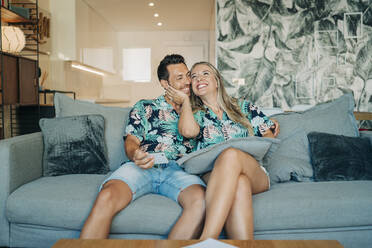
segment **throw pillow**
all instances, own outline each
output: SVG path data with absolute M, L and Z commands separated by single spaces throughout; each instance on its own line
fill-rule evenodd
M 292 112 L 274 115 L 270 117 L 276 119 L 280 124 L 280 132 L 277 138 L 281 140 L 281 145 L 273 154 L 267 164 L 267 168 L 273 183 L 278 182 L 283 182 L 291 180 L 300 181 L 307 181 L 312 180 L 313 174 L 312 166 L 310 162 L 309 145 L 307 138 L 307 134 L 314 131 L 354 137 L 358 137 L 359 133 L 356 120 L 353 114 L 354 106 L 354 97 L 350 94 L 346 94 L 333 101 L 319 104 L 303 112 Z
M 38 121 L 43 135 L 44 146 L 43 159 L 43 176 L 55 176 L 69 174 L 106 174 L 109 170 L 106 157 L 104 139 L 104 118 L 100 115 L 86 115 L 82 116 L 66 117 L 48 119 L 44 118 Z
M 99 114 L 103 116 L 105 120 L 105 141 L 107 148 L 108 163 L 111 171 L 115 170 L 124 162 L 129 160 L 126 155 L 124 149 L 124 139 L 123 141 L 124 132 L 128 117 L 131 108 L 111 107 L 104 106 L 84 101 L 75 100 L 63 94 L 56 93 L 54 99 L 56 117 L 74 116 L 78 115 L 95 114 Z
M 341 135 L 336 135 L 318 132 L 312 132 L 308 134 L 308 138 L 310 146 L 311 160 L 314 171 L 314 177 L 315 181 L 359 180 L 372 180 L 372 146 L 368 138 L 352 137 L 348 137 Z
M 213 168 L 214 162 L 220 153 L 227 148 L 231 147 L 239 149 L 248 153 L 252 155 L 257 161 L 261 162 L 273 143 L 278 144 L 280 141 L 276 139 L 256 137 L 252 136 L 253 137 L 231 139 L 212 146 L 207 147 L 185 155 L 181 158 L 177 160 L 178 164 L 185 169 L 185 171 L 191 174 L 202 174 L 211 171 Z

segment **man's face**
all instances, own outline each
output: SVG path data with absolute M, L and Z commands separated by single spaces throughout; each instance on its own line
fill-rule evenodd
M 168 81 L 170 85 L 171 86 L 176 89 L 182 91 L 189 96 L 190 94 L 190 85 L 191 83 L 187 66 L 185 64 L 179 63 L 181 64 L 172 64 L 167 66 L 168 74 L 169 72 L 169 77 Z

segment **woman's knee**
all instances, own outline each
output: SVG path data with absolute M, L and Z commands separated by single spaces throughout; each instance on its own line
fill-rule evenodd
M 230 160 L 234 159 L 232 160 L 239 158 L 239 153 L 241 153 L 242 152 L 238 149 L 231 147 L 229 147 L 222 151 L 218 157 L 218 159 L 223 159 Z
M 230 170 L 234 169 L 241 170 L 242 170 L 242 167 L 247 159 L 249 159 L 250 155 L 238 149 L 230 147 L 221 152 L 221 153 L 218 157 L 215 163 L 215 167 L 220 167 L 227 168 Z

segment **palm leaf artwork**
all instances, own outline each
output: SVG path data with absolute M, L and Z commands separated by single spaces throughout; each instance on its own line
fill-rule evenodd
M 362 102 L 368 103 L 372 96 L 372 91 L 371 93 L 372 87 L 367 88 L 370 90 L 366 91 L 367 87 L 367 83 L 370 85 L 372 84 L 372 58 L 370 53 L 372 48 L 372 37 L 359 51 L 357 54 L 355 70 L 354 69 L 355 74 L 362 78 L 364 82 L 360 97 L 358 103 L 357 101 L 357 105 L 358 111 L 361 107 Z
M 251 100 L 252 102 L 256 102 L 264 93 L 271 85 L 275 70 L 275 65 L 264 57 L 256 59 L 251 59 L 243 63 L 240 77 L 244 78 L 250 83 L 249 87 L 246 85 L 239 87 L 239 91 L 238 95 L 246 98 Z M 246 90 L 249 89 L 249 91 Z
M 319 102 L 331 100 L 347 92 L 353 92 L 358 110 L 365 111 L 372 109 L 372 71 L 372 1 L 343 0 L 217 0 L 217 27 L 218 33 L 217 50 L 217 66 L 226 82 L 230 94 L 237 97 L 244 97 L 251 101 L 264 107 L 281 107 L 287 109 L 300 104 L 315 104 Z M 244 79 L 244 85 L 234 84 L 232 79 Z M 307 80 L 297 82 L 302 75 L 313 75 Z

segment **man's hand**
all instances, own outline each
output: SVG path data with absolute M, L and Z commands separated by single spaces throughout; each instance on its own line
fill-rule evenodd
M 125 145 L 125 151 L 129 159 L 133 161 L 136 165 L 143 169 L 147 169 L 151 168 L 154 164 L 154 158 L 149 156 L 150 155 L 146 152 L 142 151 L 140 148 L 140 140 L 136 137 L 132 135 L 127 135 L 126 137 L 124 147 Z
M 139 149 L 136 149 L 133 155 L 133 162 L 138 166 L 143 169 L 148 169 L 153 167 L 155 161 L 154 157 L 150 157 L 148 153 L 143 151 Z
M 189 100 L 189 96 L 183 92 L 174 88 L 170 86 L 169 85 L 166 89 L 165 94 L 168 98 L 176 104 L 181 105 L 186 101 Z

